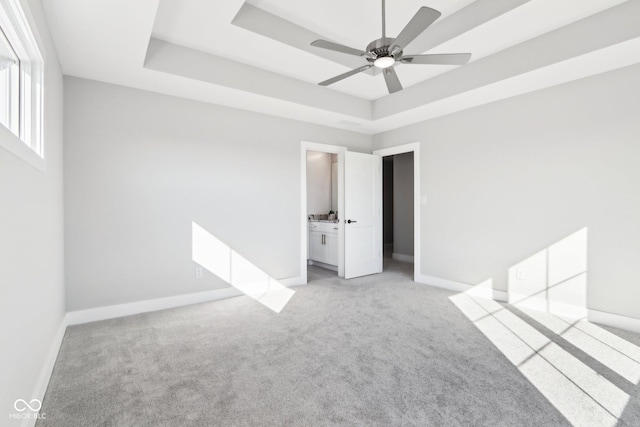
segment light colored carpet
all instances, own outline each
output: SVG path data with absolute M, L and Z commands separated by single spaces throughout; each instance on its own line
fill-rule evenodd
M 447 298 L 453 293 L 411 282 L 410 265 L 391 262 L 383 274 L 346 281 L 318 267 L 309 267 L 309 286 L 296 288 L 296 293 L 280 315 L 246 297 L 242 297 L 72 327 L 68 328 L 41 411 L 47 415 L 37 426 L 312 426 L 335 425 L 362 426 L 566 426 L 568 422 Z M 635 408 L 624 413 L 631 423 L 637 415 Z M 627 387 L 637 400 L 637 387 Z

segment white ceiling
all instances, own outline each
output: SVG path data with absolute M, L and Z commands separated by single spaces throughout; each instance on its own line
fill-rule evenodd
M 441 11 L 443 16 L 404 50 L 408 53 L 473 53 L 470 64 L 460 67 L 399 64 L 396 69 L 405 90 L 389 96 L 382 76 L 377 73 L 361 73 L 328 87 L 319 87 L 317 83 L 366 63 L 364 59 L 311 47 L 309 42 L 319 37 L 360 49 L 381 35 L 381 9 L 379 0 L 333 0 L 315 1 L 293 0 L 86 0 L 45 0 L 44 5 L 64 73 L 70 75 L 368 133 L 374 133 L 640 62 L 640 28 L 633 17 L 640 16 L 640 0 L 396 0 L 387 2 L 387 36 L 396 36 L 422 5 Z

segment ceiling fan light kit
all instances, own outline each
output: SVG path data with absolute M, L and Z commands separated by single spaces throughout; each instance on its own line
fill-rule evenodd
M 395 61 L 395 58 L 391 57 L 381 57 L 374 60 L 374 66 L 382 69 L 387 68 L 394 65 Z
M 402 90 L 402 86 L 393 67 L 399 63 L 405 64 L 464 65 L 469 61 L 471 53 L 451 54 L 404 55 L 403 49 L 423 32 L 440 17 L 441 13 L 428 7 L 421 7 L 408 24 L 395 39 L 386 37 L 385 0 L 382 0 L 382 38 L 373 41 L 367 47 L 365 52 L 346 46 L 324 40 L 317 40 L 311 43 L 312 46 L 318 47 L 347 54 L 364 57 L 369 63 L 360 67 L 319 83 L 322 86 L 327 86 L 374 67 L 382 69 L 386 84 L 390 93 Z

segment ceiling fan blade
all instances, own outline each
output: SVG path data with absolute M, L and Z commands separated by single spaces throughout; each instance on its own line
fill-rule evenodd
M 435 10 L 425 6 L 426 7 L 421 7 L 411 20 L 398 36 L 393 43 L 390 50 L 391 54 L 394 54 L 402 50 L 411 42 L 430 26 L 434 22 L 441 16 L 441 13 Z
M 368 64 L 361 67 L 352 70 L 327 80 L 320 83 L 318 84 L 321 86 L 327 86 L 337 82 L 351 76 L 367 70 L 371 68 L 374 65 L 370 64 Z
M 437 54 L 413 55 L 403 56 L 400 61 L 407 64 L 424 64 L 447 65 L 462 65 L 467 64 L 471 57 L 471 53 L 465 53 L 461 54 Z
M 368 56 L 367 52 L 362 51 L 346 46 L 324 40 L 316 40 L 311 43 L 312 47 L 313 46 L 322 48 L 343 53 L 349 54 L 357 56 Z
M 393 67 L 390 67 L 383 69 L 383 73 L 389 92 L 390 93 L 394 93 L 402 90 L 403 89 L 398 77 Z

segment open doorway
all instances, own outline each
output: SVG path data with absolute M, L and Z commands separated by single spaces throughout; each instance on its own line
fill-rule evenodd
M 414 263 L 414 169 L 414 152 L 409 152 L 383 157 L 383 270 L 395 269 L 412 272 L 412 265 L 404 265 Z
M 308 265 L 316 265 L 315 271 L 344 277 L 344 227 L 340 219 L 344 204 L 343 183 L 344 157 L 345 147 L 308 142 L 303 141 L 301 149 L 301 261 L 301 282 L 306 284 L 308 280 Z
M 382 177 L 382 158 L 404 153 L 413 153 L 413 222 L 413 229 L 408 231 L 413 238 L 413 274 L 411 274 L 411 263 L 404 262 L 406 269 L 413 280 L 420 281 L 420 205 L 423 204 L 420 194 L 420 164 L 419 143 L 413 143 L 375 151 L 371 154 L 350 152 L 344 147 L 302 141 L 301 148 L 301 170 L 300 247 L 301 253 L 300 260 L 301 274 L 299 284 L 306 284 L 310 236 L 307 200 L 307 155 L 308 151 L 337 154 L 338 196 L 337 222 L 338 232 L 338 277 L 350 278 L 383 272 L 383 258 Z M 331 236 L 325 236 L 317 242 L 329 244 Z M 409 254 L 396 251 L 396 262 L 403 255 Z
M 307 150 L 307 168 L 306 172 L 307 186 L 307 217 L 309 222 L 308 247 L 307 261 L 309 266 L 315 266 L 320 268 L 307 268 L 308 279 L 331 277 L 330 271 L 337 277 L 339 260 L 338 249 L 339 224 L 337 169 L 338 164 L 337 154 Z
M 418 280 L 420 273 L 420 228 L 419 224 L 421 200 L 420 187 L 419 142 L 385 149 L 378 150 L 373 153 L 383 157 L 382 197 L 383 223 L 382 229 L 383 249 L 383 271 L 395 271 L 404 272 L 414 280 Z

